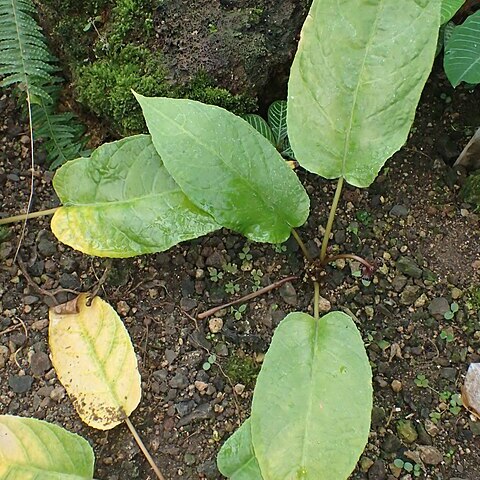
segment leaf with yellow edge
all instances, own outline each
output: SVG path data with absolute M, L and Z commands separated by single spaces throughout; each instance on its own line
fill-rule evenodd
M 92 480 L 94 470 L 94 453 L 88 442 L 78 435 L 71 433 L 60 427 L 41 420 L 5 415 L 0 415 L 0 480 L 58 480 L 62 479 L 77 480 Z
M 88 294 L 80 294 L 75 300 L 50 309 L 49 343 L 52 356 L 52 362 L 59 379 L 64 386 L 82 420 L 91 427 L 103 430 L 110 429 L 119 424 L 137 407 L 141 397 L 141 382 L 134 350 L 129 336 L 120 318 L 110 305 L 98 297 L 93 298 L 90 305 Z

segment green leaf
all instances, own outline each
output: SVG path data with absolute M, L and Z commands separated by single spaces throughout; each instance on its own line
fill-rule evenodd
M 92 480 L 94 470 L 94 453 L 88 442 L 78 435 L 71 433 L 60 427 L 40 420 L 6 415 L 0 415 L 0 480 L 52 480 L 56 479 L 83 480 Z
M 291 313 L 282 322 L 276 331 L 257 380 L 252 406 L 251 425 L 253 446 L 264 480 L 292 479 L 315 480 L 345 480 L 353 469 L 368 439 L 372 402 L 371 369 L 361 336 L 350 317 L 340 312 L 332 312 L 317 320 L 305 313 Z
M 241 117 L 256 129 L 260 133 L 274 145 L 275 145 L 275 139 L 273 135 L 272 130 L 268 124 L 261 116 L 254 114 L 248 114 Z
M 463 24 L 455 28 L 445 48 L 444 65 L 446 74 L 453 87 L 458 86 L 462 81 L 471 84 L 475 84 L 480 83 L 480 10 L 468 17 Z
M 63 205 L 55 214 L 52 220 L 52 231 L 60 241 L 86 254 L 104 257 L 125 257 L 163 251 L 182 241 L 198 237 L 221 228 L 210 216 L 192 204 L 167 172 L 152 143 L 150 136 L 140 135 L 103 145 L 93 152 L 91 157 L 78 159 L 67 163 L 58 170 L 54 178 L 53 185 Z
M 442 25 L 449 21 L 455 14 L 465 2 L 465 0 L 442 0 L 441 9 L 441 23 Z
M 278 149 L 287 137 L 287 102 L 283 100 L 278 100 L 271 104 L 268 110 L 268 122 L 271 127 L 274 137 L 274 143 Z
M 456 25 L 452 22 L 449 22 L 444 25 L 443 26 L 443 45 L 447 45 L 455 29 Z
M 249 417 L 241 426 L 224 444 L 218 454 L 217 459 L 217 465 L 220 472 L 225 476 L 232 480 L 264 480 L 257 462 L 253 448 L 251 436 L 251 421 Z
M 289 80 L 288 113 L 287 117 L 289 139 L 298 162 L 307 169 L 329 179 L 344 177 L 352 186 L 365 187 L 371 184 L 387 159 L 403 145 L 408 135 L 422 90 L 431 69 L 435 53 L 440 21 L 440 0 L 314 0 L 304 26 Z
M 309 199 L 301 183 L 271 143 L 242 119 L 221 108 L 189 100 L 164 98 L 149 98 L 136 94 L 143 111 L 155 147 L 161 156 L 167 169 L 189 199 L 200 208 L 210 214 L 221 225 L 243 234 L 253 241 L 275 243 L 283 242 L 289 237 L 292 227 L 300 226 L 307 220 L 309 209 Z

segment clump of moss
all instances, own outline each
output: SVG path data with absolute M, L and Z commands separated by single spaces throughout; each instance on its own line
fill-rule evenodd
M 143 47 L 128 45 L 115 55 L 101 59 L 89 65 L 77 69 L 75 85 L 79 101 L 85 105 L 98 116 L 108 119 L 114 131 L 121 135 L 127 135 L 145 131 L 145 123 L 139 106 L 132 94 L 131 88 L 145 96 L 160 96 L 167 95 L 170 89 L 165 79 L 165 71 L 162 60 Z
M 256 363 L 254 359 L 248 356 L 240 356 L 235 354 L 228 357 L 225 367 L 223 367 L 226 374 L 232 383 L 241 383 L 249 387 L 253 387 L 261 367 Z
M 480 171 L 478 171 L 468 177 L 461 191 L 461 195 L 464 200 L 474 206 L 476 211 L 480 210 Z

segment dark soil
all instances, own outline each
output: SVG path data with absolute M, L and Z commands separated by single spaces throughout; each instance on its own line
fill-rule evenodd
M 357 277 L 358 265 L 340 263 L 330 269 L 322 287 L 323 309 L 343 309 L 353 316 L 363 334 L 374 372 L 375 405 L 370 440 L 352 479 L 379 480 L 414 477 L 392 465 L 396 458 L 421 466 L 418 478 L 440 480 L 478 480 L 480 469 L 480 422 L 448 402 L 458 393 L 469 364 L 480 360 L 480 218 L 457 195 L 464 177 L 448 167 L 467 141 L 469 133 L 479 125 L 478 110 L 480 92 L 449 88 L 443 74 L 437 69 L 427 85 L 408 144 L 388 164 L 369 190 L 346 187 L 337 217 L 333 243 L 340 252 L 353 252 L 378 262 L 379 267 L 370 284 Z M 131 418 L 167 479 L 218 479 L 215 457 L 222 443 L 248 415 L 256 374 L 276 326 L 289 311 L 312 311 L 313 286 L 303 280 L 303 259 L 295 243 L 288 240 L 283 251 L 267 245 L 249 244 L 248 258 L 244 258 L 246 239 L 225 230 L 161 253 L 128 260 L 115 260 L 99 294 L 118 310 L 134 342 L 143 381 L 143 400 Z M 108 480 L 153 479 L 153 474 L 124 425 L 104 433 L 84 426 L 75 412 L 48 359 L 48 307 L 53 301 L 29 282 L 13 259 L 22 225 L 12 228 L 10 239 L 0 244 L 0 412 L 44 419 L 83 435 L 94 447 L 97 459 L 95 478 Z M 33 283 L 48 291 L 60 287 L 81 291 L 92 290 L 110 262 L 82 255 L 59 243 L 50 232 L 48 219 L 30 220 L 19 254 Z M 29 144 L 26 125 L 9 91 L 0 98 L 0 194 L 3 216 L 20 213 L 27 203 L 29 191 Z M 300 232 L 313 254 L 317 252 L 335 186 L 300 169 L 296 170 L 312 198 L 311 218 Z M 253 270 L 264 273 L 257 284 L 266 285 L 293 274 L 300 278 L 249 303 L 239 319 L 230 308 L 219 312 L 214 322 L 195 320 L 198 312 L 252 291 L 256 284 Z M 58 204 L 51 184 L 52 173 L 40 167 L 35 168 L 34 210 L 49 208 Z M 451 321 L 442 315 L 454 300 L 460 308 Z M 225 292 L 228 282 L 240 288 L 233 296 Z M 212 352 L 217 360 L 207 371 L 204 364 Z M 73 295 L 59 292 L 57 302 L 63 302 Z M 224 273 L 215 283 L 213 268 Z M 235 274 L 225 264 L 237 265 Z

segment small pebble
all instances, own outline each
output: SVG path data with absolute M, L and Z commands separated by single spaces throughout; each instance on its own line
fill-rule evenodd
M 216 318 L 211 318 L 209 321 L 209 328 L 210 332 L 214 334 L 218 333 L 222 330 L 224 323 L 222 318 L 220 318 L 214 317 Z
M 391 384 L 392 391 L 393 390 L 395 393 L 399 393 L 402 389 L 402 385 L 401 381 L 397 380 L 393 380 Z

